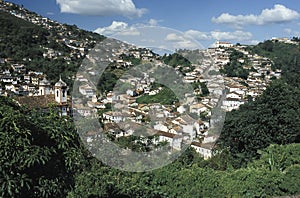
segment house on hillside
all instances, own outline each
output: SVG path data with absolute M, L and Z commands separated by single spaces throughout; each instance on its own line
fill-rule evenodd
M 244 104 L 245 102 L 246 101 L 236 98 L 227 97 L 225 100 L 223 100 L 222 108 L 226 110 L 227 111 L 232 111 L 234 109 L 238 109 L 240 105 Z
M 214 47 L 216 48 L 225 47 L 223 48 L 228 48 L 233 47 L 233 44 L 228 42 L 217 41 L 214 43 Z
M 195 141 L 191 143 L 191 147 L 195 149 L 195 151 L 201 155 L 204 159 L 208 159 L 212 157 L 212 150 L 214 146 L 214 143 L 205 143 L 195 142 Z

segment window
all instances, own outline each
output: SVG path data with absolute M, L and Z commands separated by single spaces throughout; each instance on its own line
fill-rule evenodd
M 65 90 L 63 90 L 62 93 L 63 97 L 65 97 Z
M 57 93 L 57 97 L 59 97 L 59 91 L 57 89 L 56 95 Z

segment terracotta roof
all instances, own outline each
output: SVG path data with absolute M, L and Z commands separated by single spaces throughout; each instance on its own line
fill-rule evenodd
M 177 135 L 175 134 L 162 131 L 157 131 L 157 135 L 160 135 L 166 137 L 173 138 Z
M 53 94 L 49 94 L 51 95 L 35 96 L 27 96 L 17 97 L 14 99 L 18 101 L 20 105 L 24 105 L 31 109 L 38 108 L 48 108 L 50 103 L 53 103 L 58 104 L 55 100 L 55 95 Z
M 193 141 L 191 144 L 192 145 L 199 147 L 201 147 L 202 143 Z
M 104 126 L 104 131 L 107 131 L 111 129 L 120 131 L 121 130 L 118 124 L 114 123 L 105 123 Z

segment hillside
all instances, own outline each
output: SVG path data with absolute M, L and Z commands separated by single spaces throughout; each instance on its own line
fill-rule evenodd
M 257 45 L 250 48 L 249 49 L 252 53 L 256 53 L 263 56 L 268 57 L 274 61 L 274 63 L 273 67 L 276 69 L 280 69 L 282 70 L 283 80 L 289 84 L 293 86 L 295 86 L 299 87 L 300 85 L 300 47 L 298 38 L 294 38 L 296 43 L 298 41 L 298 45 L 292 44 L 288 44 L 280 42 L 273 42 L 269 40 L 264 42 L 262 42 Z
M 39 15 L 14 4 L 5 2 L 0 2 L 0 23 L 1 27 L 0 32 L 0 58 L 2 58 L 2 67 L 9 67 L 9 64 L 17 63 L 25 65 L 27 70 L 39 71 L 45 73 L 51 82 L 54 82 L 58 80 L 60 74 L 64 79 L 67 78 L 67 83 L 71 85 L 72 78 L 83 59 L 90 49 L 94 47 L 96 43 L 104 39 L 104 37 L 98 34 L 79 29 L 74 25 L 61 24 Z
M 271 85 L 265 90 L 263 94 L 254 101 L 242 105 L 238 110 L 227 113 L 225 122 L 218 144 L 221 149 L 226 148 L 236 159 L 241 160 L 234 164 L 239 167 L 255 158 L 259 157 L 258 150 L 264 148 L 273 143 L 282 144 L 287 144 L 296 142 L 300 142 L 300 81 L 300 49 L 299 45 L 268 41 L 266 41 L 247 49 L 252 53 L 256 53 L 270 58 L 273 62 L 272 67 L 278 69 L 282 70 L 282 78 L 271 83 Z

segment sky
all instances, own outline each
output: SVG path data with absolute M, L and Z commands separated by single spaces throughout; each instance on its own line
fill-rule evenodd
M 159 45 L 158 42 L 167 41 L 177 42 L 177 47 L 187 48 L 194 46 L 192 41 L 206 48 L 211 46 L 216 40 L 230 42 L 234 44 L 238 43 L 245 44 L 254 44 L 276 37 L 286 37 L 291 38 L 294 36 L 300 37 L 300 5 L 299 0 L 253 0 L 249 1 L 243 0 L 148 0 L 42 0 L 9 0 L 8 1 L 22 5 L 26 8 L 39 14 L 61 23 L 74 24 L 83 29 L 97 32 L 106 36 L 123 35 L 122 39 L 137 38 L 147 37 L 148 40 L 157 41 L 156 47 L 169 47 L 163 44 Z M 157 34 L 149 30 L 152 29 L 158 31 L 167 32 L 162 36 L 165 38 L 156 38 Z M 148 39 L 150 33 L 153 39 Z M 149 33 L 145 37 L 144 33 Z

